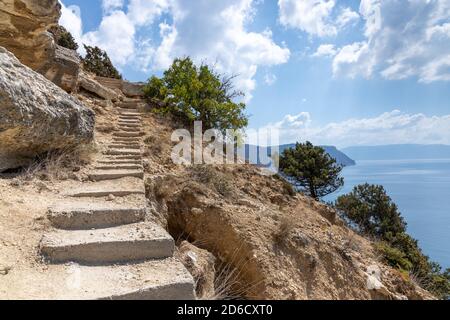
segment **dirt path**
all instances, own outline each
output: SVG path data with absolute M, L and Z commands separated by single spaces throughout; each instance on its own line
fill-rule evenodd
M 173 238 L 161 227 L 148 219 L 143 178 L 144 174 L 142 163 L 142 136 L 141 115 L 138 111 L 138 101 L 128 100 L 123 102 L 117 107 L 118 117 L 105 152 L 97 161 L 94 169 L 89 172 L 90 181 L 83 182 L 80 186 L 66 190 L 62 198 L 48 208 L 47 218 L 50 224 L 41 240 L 38 250 L 45 263 L 36 263 L 36 270 L 18 269 L 6 276 L 0 277 L 0 298 L 15 299 L 188 299 L 194 299 L 194 285 L 192 277 L 182 264 L 172 257 L 175 247 Z

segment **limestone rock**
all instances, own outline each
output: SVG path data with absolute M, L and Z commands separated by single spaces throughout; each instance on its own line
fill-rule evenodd
M 85 73 L 81 72 L 79 78 L 79 86 L 89 92 L 93 93 L 102 98 L 106 100 L 117 101 L 119 100 L 119 96 L 115 91 L 104 86 L 98 82 L 94 79 L 90 77 Z
M 92 141 L 95 118 L 93 111 L 85 107 L 76 99 L 65 92 L 42 76 L 24 65 L 11 53 L 4 48 L 0 47 L 0 171 L 8 168 L 20 166 L 30 158 L 47 151 L 87 142 Z
M 55 45 L 53 54 L 48 62 L 43 66 L 37 70 L 40 73 L 60 87 L 68 92 L 72 92 L 76 89 L 80 70 L 80 59 L 76 51 L 65 48 L 58 45 Z
M 24 64 L 36 71 L 43 74 L 49 79 L 65 90 L 71 92 L 76 88 L 76 81 L 79 71 L 79 59 L 75 51 L 63 48 L 56 45 L 52 36 L 47 30 L 52 26 L 58 23 L 59 18 L 61 14 L 61 6 L 57 0 L 36 1 L 34 0 L 3 0 L 0 9 L 0 46 L 4 47 L 11 52 Z

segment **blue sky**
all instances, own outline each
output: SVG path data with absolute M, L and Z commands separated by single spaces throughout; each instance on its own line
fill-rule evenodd
M 63 0 L 63 14 L 60 22 L 73 33 L 78 42 L 98 45 L 107 50 L 113 61 L 127 79 L 134 81 L 144 81 L 153 74 L 160 75 L 175 57 L 189 55 L 197 61 L 209 61 L 221 72 L 239 74 L 236 85 L 247 93 L 248 112 L 250 116 L 250 128 L 280 128 L 282 143 L 308 140 L 320 144 L 331 144 L 339 146 L 399 143 L 450 143 L 450 0 L 413 0 L 409 1 L 383 0 L 346 1 L 342 0 L 195 0 Z

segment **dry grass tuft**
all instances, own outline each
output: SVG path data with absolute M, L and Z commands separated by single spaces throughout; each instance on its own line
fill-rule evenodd
M 92 155 L 96 152 L 96 148 L 94 144 L 90 144 L 86 145 L 82 145 L 75 148 L 60 149 L 46 154 L 37 158 L 32 164 L 24 168 L 17 178 L 24 181 L 30 181 L 36 178 L 48 181 L 65 180 L 71 178 L 75 172 L 79 171 L 81 167 L 89 164 L 92 160 Z
M 290 217 L 284 216 L 280 218 L 280 225 L 276 232 L 273 235 L 274 243 L 279 245 L 283 245 L 291 232 L 291 231 L 295 229 L 295 224 L 292 218 Z

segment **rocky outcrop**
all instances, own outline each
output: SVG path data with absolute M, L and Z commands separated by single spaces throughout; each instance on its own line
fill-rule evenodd
M 119 94 L 113 90 L 108 88 L 109 87 L 104 86 L 84 72 L 81 72 L 79 78 L 78 83 L 79 87 L 105 100 L 118 101 L 119 99 Z
M 58 0 L 34 1 L 36 0 L 2 0 L 0 8 L 0 45 L 12 52 L 21 62 L 36 71 L 43 74 L 50 80 L 65 90 L 70 92 L 75 89 L 79 71 L 79 59 L 76 52 L 60 47 L 56 45 L 51 34 L 47 32 L 49 28 L 57 23 L 61 13 L 61 7 Z
M 80 69 L 80 59 L 76 51 L 68 49 L 58 45 L 55 45 L 53 54 L 46 64 L 37 70 L 40 73 L 60 87 L 68 92 L 72 92 L 76 90 Z
M 93 111 L 83 106 L 79 101 L 62 90 L 42 76 L 24 65 L 11 53 L 0 46 L 0 171 L 12 167 L 18 167 L 32 157 L 50 150 L 69 147 L 74 144 L 87 143 L 93 139 L 94 115 Z

